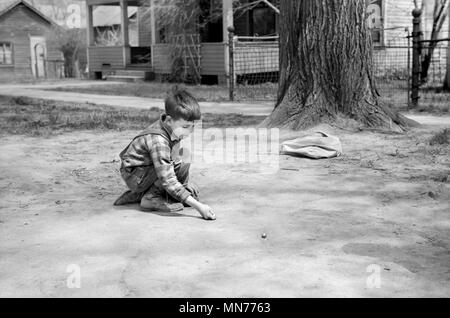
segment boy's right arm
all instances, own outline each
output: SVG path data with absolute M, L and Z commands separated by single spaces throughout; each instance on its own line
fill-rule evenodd
M 198 211 L 205 220 L 215 220 L 216 218 L 214 213 L 209 206 L 205 205 L 193 198 L 190 194 L 178 180 L 175 173 L 170 154 L 171 150 L 167 141 L 165 138 L 158 135 L 153 135 L 150 140 L 146 140 L 147 146 L 150 150 L 151 157 L 155 170 L 157 176 L 165 190 L 173 197 L 177 199 L 181 202 L 184 202 Z
M 185 200 L 185 203 L 194 208 L 198 211 L 205 220 L 215 220 L 216 218 L 215 214 L 209 206 L 198 201 L 194 198 L 194 197 L 190 196 Z

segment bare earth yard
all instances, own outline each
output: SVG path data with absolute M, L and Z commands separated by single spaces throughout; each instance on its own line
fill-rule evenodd
M 320 296 L 354 297 L 450 296 L 450 152 L 448 143 L 430 145 L 431 137 L 446 127 L 437 125 L 417 127 L 406 134 L 384 134 L 366 131 L 352 132 L 325 125 L 315 128 L 340 136 L 345 154 L 336 159 L 316 161 L 285 156 L 280 156 L 280 169 L 271 174 L 261 173 L 253 164 L 193 163 L 192 177 L 200 187 L 203 201 L 213 207 L 218 217 L 216 222 L 203 222 L 191 208 L 180 214 L 143 213 L 137 206 L 113 207 L 112 203 L 125 189 L 118 172 L 118 154 L 139 129 L 141 122 L 131 129 L 101 126 L 101 117 L 90 116 L 93 127 L 67 126 L 67 118 L 53 118 L 48 113 L 39 126 L 21 126 L 22 132 L 11 129 L 15 124 L 5 119 L 11 117 L 11 107 L 2 103 L 0 153 L 0 296 L 71 296 L 230 297 L 287 297 Z M 210 119 L 212 127 L 235 125 L 253 126 L 260 118 L 221 119 Z M 68 268 L 73 263 L 81 268 L 81 288 L 67 288 Z M 372 276 L 371 267 L 380 269 L 380 288 L 370 288 L 366 281 Z M 282 139 L 300 136 L 306 132 L 281 131 Z M 135 117 L 122 114 L 122 119 L 135 123 Z M 50 132 L 44 128 L 52 124 Z

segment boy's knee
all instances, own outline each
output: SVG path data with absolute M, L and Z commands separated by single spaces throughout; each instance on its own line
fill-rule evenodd
M 186 163 L 182 162 L 180 164 L 175 167 L 175 173 L 177 177 L 178 180 L 182 183 L 186 182 L 189 176 L 190 163 Z

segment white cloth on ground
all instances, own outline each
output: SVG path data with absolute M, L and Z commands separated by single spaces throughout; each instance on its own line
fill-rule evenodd
M 305 157 L 316 159 L 331 158 L 339 156 L 342 154 L 342 146 L 340 141 L 338 137 L 330 135 L 326 133 L 322 132 L 316 132 L 315 134 L 310 136 L 302 137 L 292 140 L 286 141 L 281 144 L 281 154 Z

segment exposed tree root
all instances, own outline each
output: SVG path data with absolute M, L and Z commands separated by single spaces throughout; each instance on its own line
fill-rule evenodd
M 271 115 L 266 118 L 261 125 L 264 127 L 276 127 L 297 130 L 307 129 L 312 127 L 321 123 L 334 123 L 337 117 L 343 117 L 354 120 L 360 124 L 360 128 L 374 128 L 382 130 L 401 132 L 405 131 L 410 127 L 415 127 L 421 125 L 384 105 L 374 105 L 364 101 L 352 108 L 352 113 L 346 114 L 338 111 L 334 113 L 330 112 L 329 108 L 324 105 L 316 104 L 301 106 L 301 101 L 295 102 L 290 101 L 286 102 L 283 101 L 279 106 L 275 108 Z

